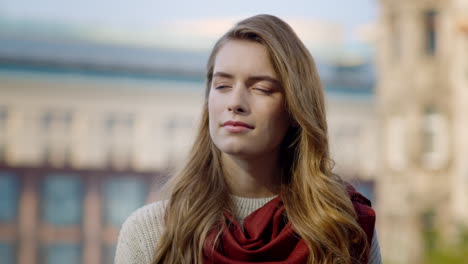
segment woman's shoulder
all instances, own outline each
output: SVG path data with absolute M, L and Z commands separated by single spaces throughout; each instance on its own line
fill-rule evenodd
M 157 201 L 143 206 L 134 211 L 126 220 L 124 224 L 124 225 L 129 222 L 154 221 L 156 220 L 154 219 L 159 219 L 163 216 L 165 207 L 167 205 L 167 201 L 165 200 L 163 201 Z
M 162 231 L 164 223 L 164 217 L 165 207 L 168 201 L 158 201 L 146 205 L 134 211 L 125 221 L 122 226 L 121 232 L 127 230 L 131 230 L 135 232 L 142 231 L 156 231 L 156 233 L 161 233 L 157 231 Z
M 155 250 L 157 244 L 164 230 L 164 212 L 167 201 L 159 201 L 144 206 L 136 210 L 125 220 L 119 233 L 115 263 L 150 263 L 152 258 L 152 254 Z

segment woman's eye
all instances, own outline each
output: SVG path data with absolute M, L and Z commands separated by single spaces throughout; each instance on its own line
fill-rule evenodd
M 226 85 L 221 85 L 219 86 L 218 86 L 214 89 L 220 89 L 226 88 L 230 87 Z
M 273 91 L 265 89 L 259 88 L 254 88 L 254 90 L 256 90 L 266 94 L 271 94 Z

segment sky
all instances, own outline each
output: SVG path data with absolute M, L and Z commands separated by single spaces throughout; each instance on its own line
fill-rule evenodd
M 62 0 L 0 0 L 0 16 L 3 22 L 0 26 L 14 28 L 10 31 L 25 32 L 37 31 L 39 35 L 49 32 L 53 34 L 71 34 L 87 40 L 135 45 L 167 47 L 167 48 L 205 50 L 210 48 L 216 39 L 237 21 L 252 15 L 263 13 L 275 15 L 289 22 L 310 49 L 334 50 L 346 48 L 351 49 L 365 46 L 371 42 L 375 33 L 375 23 L 378 13 L 376 0 L 257 0 L 217 1 L 207 0 L 189 1 L 165 0 L 82 0 L 78 1 Z

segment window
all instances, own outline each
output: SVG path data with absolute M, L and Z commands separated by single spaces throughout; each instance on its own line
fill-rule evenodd
M 396 59 L 400 57 L 401 53 L 401 35 L 399 26 L 398 15 L 394 13 L 389 16 L 390 34 L 391 52 L 393 59 Z
M 6 150 L 5 151 L 6 145 L 6 141 L 5 134 L 7 127 L 7 121 L 8 115 L 7 108 L 4 106 L 0 106 L 0 163 L 5 160 L 5 156 Z
M 2 264 L 15 264 L 16 262 L 16 255 L 15 248 L 13 244 L 0 241 L 0 259 Z
M 110 180 L 104 184 L 104 224 L 119 227 L 132 212 L 143 205 L 146 199 L 147 189 L 146 183 L 141 179 L 130 176 L 125 177 L 108 179 Z
M 45 161 L 55 167 L 64 167 L 70 160 L 70 146 L 69 137 L 72 124 L 72 112 L 64 110 L 49 110 L 43 114 L 41 121 L 42 121 L 42 126 L 46 139 L 44 150 L 44 157 Z
M 5 142 L 2 142 L 0 138 L 0 164 L 6 162 L 6 146 Z
M 422 131 L 422 161 L 425 167 L 431 169 L 439 169 L 447 164 L 449 157 L 449 134 L 447 118 L 443 115 L 441 111 L 434 106 L 431 105 L 425 108 Z
M 107 157 L 108 164 L 112 167 L 121 169 L 129 167 L 131 158 L 132 144 L 134 124 L 134 118 L 133 114 L 112 114 L 107 117 L 104 123 L 104 137 L 108 140 Z
M 50 110 L 45 112 L 42 118 L 42 124 L 45 131 L 58 130 L 65 132 L 69 131 L 71 127 L 72 117 L 72 112 L 70 111 L 52 110 Z
M 79 225 L 81 222 L 82 216 L 83 184 L 78 177 L 73 175 L 59 174 L 46 176 L 42 186 L 42 202 L 41 206 L 42 210 L 42 220 L 49 224 L 62 226 L 73 225 Z
M 131 135 L 134 124 L 134 116 L 131 114 L 110 114 L 105 121 L 105 126 L 107 134 L 114 136 L 124 135 L 127 136 Z
M 14 223 L 17 216 L 17 212 L 19 193 L 19 179 L 15 174 L 7 172 L 0 172 L 0 223 Z
M 114 263 L 116 248 L 116 246 L 114 245 L 110 246 L 104 246 L 103 249 L 103 263 L 106 264 L 112 264 Z
M 428 107 L 425 111 L 425 115 L 423 133 L 423 143 L 422 147 L 423 149 L 423 153 L 429 154 L 434 152 L 436 151 L 435 147 L 434 142 L 436 138 L 436 133 L 434 125 L 434 118 L 436 114 L 436 110 L 432 107 Z
M 4 131 L 6 128 L 6 124 L 8 116 L 8 112 L 6 106 L 0 106 L 0 132 Z
M 173 115 L 168 118 L 164 126 L 165 128 L 166 149 L 167 149 L 166 153 L 168 160 L 171 164 L 177 164 L 180 160 L 184 158 L 186 154 L 190 147 L 191 141 L 191 137 L 193 129 L 193 120 L 195 119 L 190 116 Z
M 42 250 L 41 254 L 43 259 L 42 263 L 47 264 L 61 264 L 65 263 L 70 264 L 81 264 L 81 259 L 82 251 L 80 245 L 64 243 L 65 244 L 53 244 L 45 246 Z
M 437 33 L 436 29 L 437 25 L 437 12 L 433 10 L 429 10 L 424 13 L 424 22 L 425 32 L 426 54 L 429 55 L 435 55 L 437 47 Z

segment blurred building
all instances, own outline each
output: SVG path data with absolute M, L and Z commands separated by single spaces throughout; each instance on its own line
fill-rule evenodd
M 202 105 L 204 89 L 203 68 L 207 55 L 176 53 L 104 45 L 33 41 L 21 39 L 1 39 L 0 57 L 0 258 L 2 264 L 112 263 L 119 229 L 124 220 L 133 210 L 156 199 L 155 195 L 168 176 L 170 169 L 180 165 L 194 135 Z M 375 196 L 373 189 L 377 162 L 376 148 L 377 142 L 375 109 L 372 90 L 374 85 L 372 65 L 360 62 L 319 64 L 327 91 L 332 154 L 336 162 L 336 172 L 356 184 L 357 188 L 371 198 Z
M 381 132 L 381 164 L 378 172 L 379 178 L 377 189 L 378 212 L 381 246 L 384 259 L 390 263 L 423 263 L 424 250 L 432 248 L 435 242 L 433 235 L 438 232 L 444 242 L 450 244 L 459 242 L 462 238 L 461 233 L 468 225 L 468 164 L 467 160 L 468 152 L 468 38 L 467 28 L 468 10 L 468 0 L 432 1 L 420 0 L 416 1 L 380 0 L 381 6 L 380 31 L 378 61 L 378 83 L 376 92 Z

